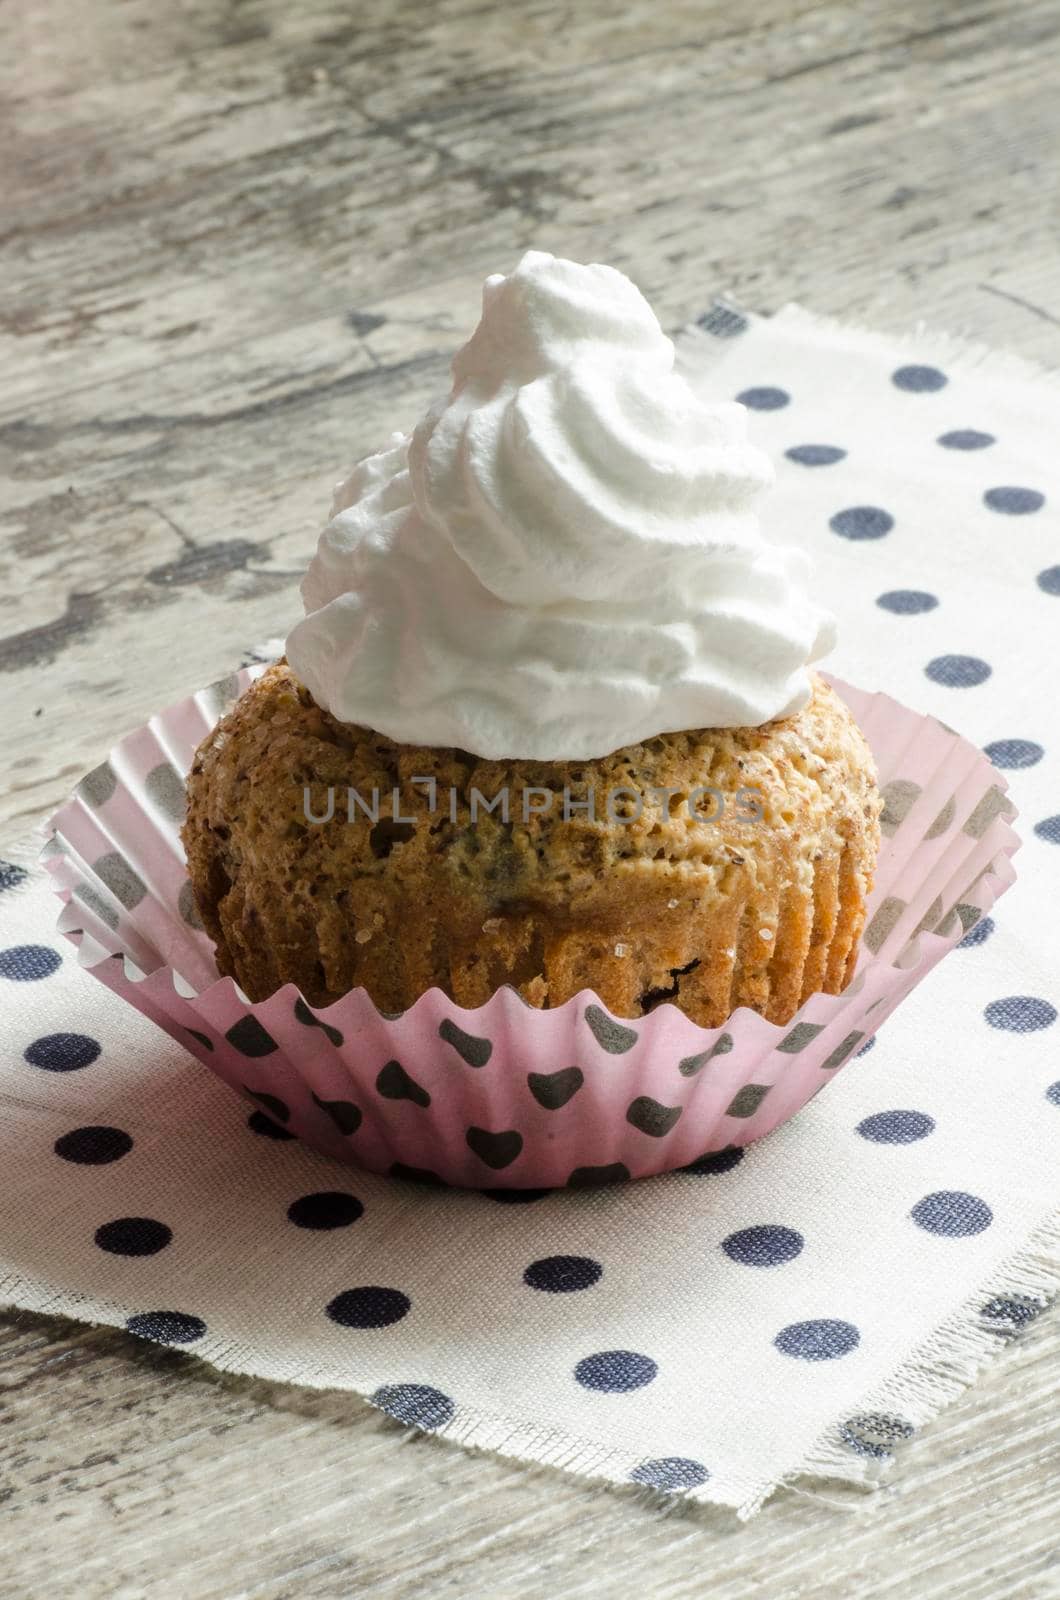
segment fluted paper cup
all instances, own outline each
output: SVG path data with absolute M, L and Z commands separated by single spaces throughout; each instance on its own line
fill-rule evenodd
M 669 1003 L 636 1020 L 616 1017 L 587 989 L 554 1010 L 534 1010 L 508 987 L 474 1010 L 462 1009 L 436 987 L 399 1016 L 381 1014 L 361 988 L 324 1009 L 313 1009 L 290 983 L 261 1003 L 251 1003 L 231 978 L 219 976 L 211 943 L 198 920 L 179 836 L 186 775 L 197 745 L 261 668 L 252 667 L 172 707 L 122 741 L 53 818 L 44 856 L 64 905 L 58 929 L 78 946 L 80 965 L 168 1033 L 281 1128 L 329 1155 L 382 1172 L 472 1188 L 550 1188 L 643 1177 L 691 1165 L 719 1150 L 756 1141 L 793 1115 L 847 1064 L 902 1000 L 1015 880 L 1011 857 L 1018 847 L 1004 781 L 980 751 L 933 718 L 833 679 L 873 747 L 885 801 L 882 850 L 855 978 L 841 995 L 814 994 L 785 1027 L 742 1007 L 717 1029 L 700 1028 Z

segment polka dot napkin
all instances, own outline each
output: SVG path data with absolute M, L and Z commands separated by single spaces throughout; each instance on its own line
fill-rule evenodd
M 1055 1283 L 1060 1125 L 1060 945 L 1054 923 L 1060 880 L 1060 708 L 1052 691 L 1060 624 L 1060 472 L 1055 451 L 1058 387 L 1014 362 L 925 337 L 915 351 L 790 310 L 766 322 L 718 306 L 680 341 L 685 371 L 712 396 L 737 396 L 752 410 L 755 436 L 777 459 L 779 483 L 767 516 L 775 535 L 804 542 L 815 560 L 819 595 L 842 619 L 836 673 L 934 714 L 982 745 L 1007 776 L 1024 838 L 1015 886 L 804 1112 L 757 1147 L 711 1155 L 673 1176 L 589 1192 L 441 1193 L 336 1166 L 302 1148 L 264 1108 L 251 1111 L 170 1040 L 77 969 L 75 952 L 53 933 L 57 906 L 27 850 L 0 870 L 0 1302 L 121 1326 L 239 1373 L 360 1392 L 400 1422 L 536 1462 L 753 1511 L 779 1483 L 807 1473 L 871 1482 L 907 1438 L 1044 1306 Z

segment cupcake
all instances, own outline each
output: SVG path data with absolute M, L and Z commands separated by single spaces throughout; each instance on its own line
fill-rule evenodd
M 811 599 L 805 555 L 763 539 L 755 508 L 772 475 L 738 404 L 704 405 L 673 369 L 673 349 L 639 292 L 619 272 L 529 253 L 509 276 L 487 281 L 480 325 L 454 362 L 452 391 L 412 431 L 361 463 L 341 486 L 303 587 L 305 611 L 275 664 L 245 670 L 160 712 L 119 744 L 55 816 L 45 857 L 82 965 L 254 1105 L 248 1127 L 394 1177 L 495 1190 L 580 1187 L 682 1169 L 711 1171 L 717 1154 L 762 1138 L 810 1102 L 1013 881 L 1011 806 L 989 757 L 932 718 L 814 670 L 833 642 L 833 621 Z
M 755 508 L 772 477 L 770 462 L 747 438 L 747 412 L 737 403 L 704 404 L 673 369 L 674 351 L 641 293 L 620 272 L 529 252 L 510 275 L 486 280 L 480 324 L 454 360 L 452 390 L 416 427 L 361 463 L 341 485 L 302 589 L 306 613 L 287 639 L 286 656 L 256 680 L 199 746 L 190 771 L 183 837 L 194 898 L 223 972 L 255 1003 L 291 984 L 317 1009 L 363 989 L 380 1013 L 404 1013 L 432 989 L 471 1010 L 508 987 L 534 1008 L 556 1009 L 587 989 L 615 1018 L 636 1019 L 669 1002 L 699 1027 L 718 1028 L 739 1006 L 784 1025 L 813 993 L 839 994 L 852 977 L 879 845 L 880 802 L 873 756 L 844 700 L 812 669 L 834 642 L 834 621 L 811 600 L 805 554 L 766 541 Z

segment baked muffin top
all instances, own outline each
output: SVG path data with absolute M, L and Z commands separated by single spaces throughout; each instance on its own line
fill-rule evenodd
M 799 715 L 757 728 L 695 730 L 661 735 L 590 762 L 528 760 L 490 761 L 454 748 L 410 748 L 368 729 L 344 723 L 318 706 L 284 660 L 270 668 L 203 744 L 195 763 L 210 779 L 210 827 L 238 834 L 241 853 L 257 847 L 299 866 L 327 859 L 329 877 L 412 876 L 428 859 L 434 872 L 439 861 L 497 907 L 513 902 L 591 905 L 601 876 L 617 871 L 665 885 L 720 874 L 777 851 L 812 859 L 824 839 L 875 816 L 878 807 L 872 758 L 862 736 L 833 689 L 815 675 L 810 703 Z

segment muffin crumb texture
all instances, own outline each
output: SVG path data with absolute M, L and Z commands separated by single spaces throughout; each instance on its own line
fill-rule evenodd
M 840 992 L 853 974 L 878 849 L 880 802 L 872 754 L 844 702 L 819 676 L 803 711 L 757 728 L 667 733 L 593 761 L 486 761 L 460 750 L 407 747 L 327 715 L 282 660 L 257 679 L 201 745 L 191 768 L 183 839 L 196 900 L 221 968 L 256 1002 L 290 981 L 318 1009 L 362 985 L 382 1012 L 400 1012 L 435 985 L 462 1007 L 481 1006 L 500 985 L 512 985 L 532 1007 L 558 1006 L 588 988 L 616 1015 L 632 1019 L 668 1001 L 704 1027 L 717 1027 L 740 1005 L 783 1025 L 814 991 Z M 508 820 L 497 797 L 508 794 Z

